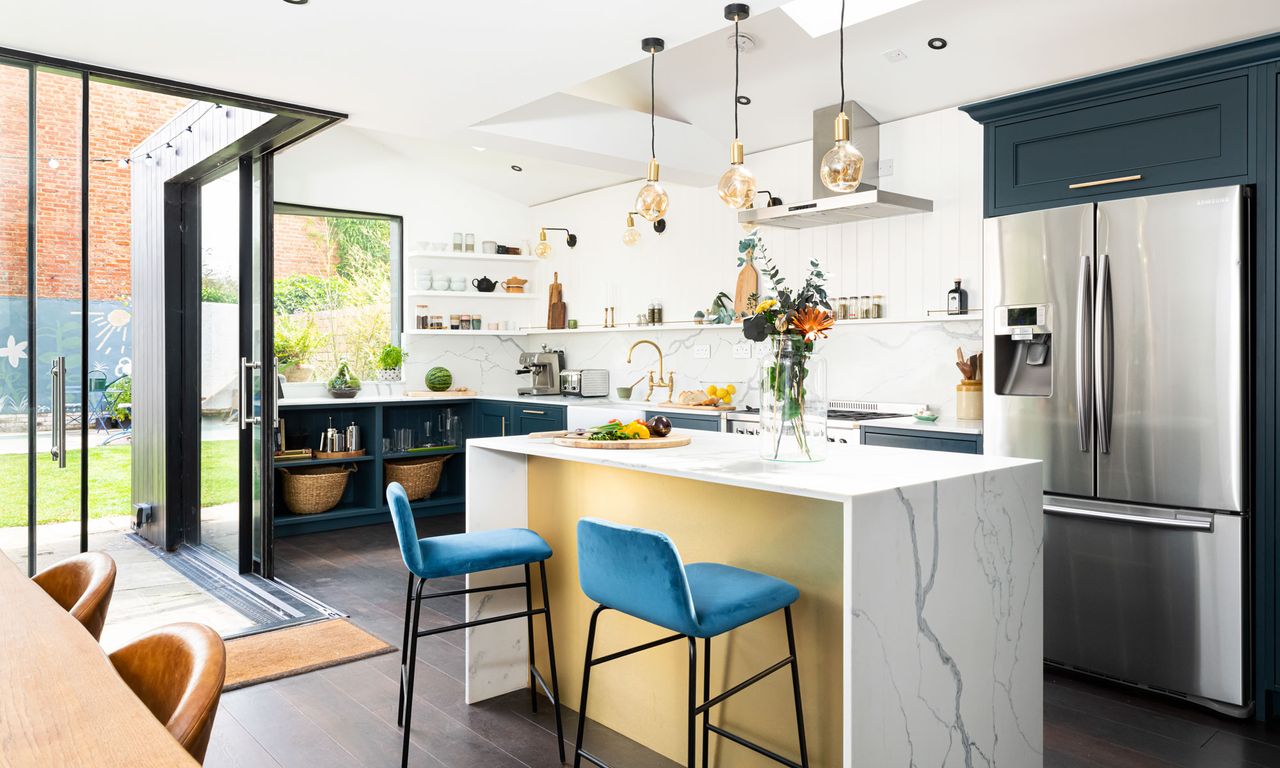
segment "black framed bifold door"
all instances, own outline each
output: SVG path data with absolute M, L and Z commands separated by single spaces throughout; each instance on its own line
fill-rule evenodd
M 187 401 L 184 454 L 197 459 L 188 463 L 195 480 L 186 486 L 190 501 L 184 526 L 185 542 L 211 552 L 239 572 L 271 576 L 270 496 L 276 413 L 275 366 L 271 351 L 270 212 L 270 154 L 257 158 L 245 156 L 207 176 L 186 184 L 180 192 L 184 239 L 185 315 L 193 320 L 184 333 L 186 343 L 193 344 L 182 398 Z
M 0 59 L 0 545 L 8 556 L 31 573 L 88 547 L 88 514 L 86 453 L 89 417 L 86 361 L 88 301 L 87 187 L 88 79 L 81 73 Z

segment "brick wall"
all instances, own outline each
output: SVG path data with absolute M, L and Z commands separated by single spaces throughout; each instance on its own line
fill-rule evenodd
M 130 211 L 130 169 L 118 167 L 118 160 L 132 153 L 140 142 L 190 104 L 190 100 L 96 82 L 90 82 L 89 182 L 90 298 L 94 300 L 124 300 L 131 294 Z M 37 292 L 41 298 L 78 298 L 80 289 L 81 240 L 80 203 L 81 81 L 76 77 L 41 71 L 36 78 L 37 108 Z M 22 69 L 0 66 L 0 296 L 27 295 L 27 111 L 28 73 Z M 58 160 L 58 168 L 48 166 L 50 156 Z
M 277 279 L 296 274 L 308 274 L 320 276 L 335 275 L 338 258 L 336 243 L 329 241 L 327 224 L 324 218 L 289 214 L 279 214 L 274 217 L 273 250 L 274 274 Z

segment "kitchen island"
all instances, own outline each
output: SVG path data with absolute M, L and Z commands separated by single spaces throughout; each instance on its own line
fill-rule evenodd
M 813 464 L 775 464 L 758 459 L 754 437 L 700 432 L 687 448 L 635 451 L 580 450 L 525 436 L 470 440 L 467 449 L 467 530 L 528 526 L 543 535 L 555 550 L 548 567 L 562 699 L 572 707 L 579 698 L 587 622 L 593 606 L 578 588 L 575 523 L 586 515 L 669 533 L 686 562 L 717 561 L 778 576 L 797 585 L 796 634 L 812 766 L 1037 766 L 1042 763 L 1042 521 L 1040 465 L 1033 461 L 850 445 L 832 446 L 827 461 Z M 592 676 L 591 718 L 679 762 L 684 759 L 687 652 L 677 643 L 631 657 Z M 472 628 L 467 637 L 466 696 L 473 703 L 527 686 L 525 630 L 517 621 Z M 712 720 L 793 758 L 797 757 L 789 680 L 774 674 L 716 709 Z M 774 615 L 728 634 L 713 654 L 712 693 L 725 689 L 786 655 L 782 619 Z M 666 634 L 657 628 L 611 611 L 602 618 L 596 647 L 598 656 Z M 523 609 L 523 595 L 491 592 L 469 596 L 467 611 L 471 620 Z M 712 738 L 713 765 L 774 765 L 735 745 Z M 523 575 L 497 571 L 470 576 L 472 587 L 516 581 Z

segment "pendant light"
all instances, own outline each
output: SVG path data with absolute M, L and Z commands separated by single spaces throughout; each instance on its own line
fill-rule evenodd
M 717 191 L 721 200 L 733 209 L 743 209 L 751 204 L 756 193 L 757 182 L 755 176 L 744 164 L 744 147 L 738 136 L 739 80 L 740 67 L 739 62 L 742 44 L 738 31 L 739 22 L 749 17 L 749 6 L 741 3 L 733 3 L 725 6 L 724 13 L 726 19 L 733 21 L 734 25 L 733 45 L 735 52 L 734 113 L 734 137 L 731 147 L 729 168 L 721 177 L 717 186 Z
M 664 50 L 665 42 L 660 38 L 644 38 L 642 42 L 642 49 L 650 54 L 651 62 L 651 155 L 645 184 L 638 193 L 635 203 L 636 212 L 648 221 L 653 222 L 663 218 L 668 208 L 669 198 L 659 181 L 659 165 L 656 159 L 656 135 L 655 94 L 656 90 L 655 69 L 656 54 Z
M 855 191 L 859 185 L 862 177 L 864 157 L 850 139 L 850 120 L 845 111 L 844 60 L 844 27 L 845 1 L 841 0 L 841 7 L 839 37 L 840 63 L 840 110 L 835 120 L 834 145 L 823 157 L 819 170 L 819 176 L 824 186 L 837 193 L 850 193 Z
M 626 227 L 622 235 L 622 241 L 625 246 L 635 246 L 641 240 L 641 233 L 635 228 L 633 212 L 628 212 L 626 219 Z

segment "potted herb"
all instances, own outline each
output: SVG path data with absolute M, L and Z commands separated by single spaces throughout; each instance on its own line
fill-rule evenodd
M 281 315 L 276 318 L 274 334 L 274 353 L 281 373 L 287 382 L 293 383 L 310 381 L 313 377 L 314 367 L 309 364 L 315 351 L 329 342 L 329 336 L 320 332 L 313 319 L 309 316 Z
M 331 395 L 336 398 L 354 398 L 361 388 L 361 382 L 350 370 L 349 363 L 344 360 L 339 365 L 334 375 L 328 382 L 328 389 Z
M 378 381 L 385 382 L 399 382 L 402 378 L 402 368 L 403 360 L 407 355 L 402 348 L 392 344 L 388 344 L 382 348 L 375 360 L 376 376 Z
M 761 394 L 760 415 L 760 451 L 763 458 L 779 461 L 817 461 L 823 458 L 826 448 L 826 360 L 815 354 L 814 342 L 835 325 L 825 288 L 825 275 L 816 259 L 810 262 L 810 272 L 804 284 L 797 290 L 790 288 L 766 252 L 759 232 L 754 232 L 740 242 L 739 251 L 742 255 L 754 249 L 763 274 L 771 285 L 773 295 L 762 300 L 756 295 L 750 296 L 748 314 L 743 323 L 743 334 L 748 340 L 771 343 L 771 353 L 762 360 L 759 376 Z
M 131 424 L 131 412 L 132 388 L 131 376 L 125 374 L 109 384 L 104 391 L 107 411 L 118 427 L 125 429 L 129 428 Z

